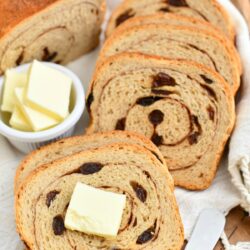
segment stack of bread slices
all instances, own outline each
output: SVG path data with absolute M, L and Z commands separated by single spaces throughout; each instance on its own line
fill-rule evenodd
M 209 187 L 214 177 L 226 143 L 233 129 L 235 117 L 234 97 L 239 87 L 242 68 L 238 53 L 234 45 L 235 37 L 235 30 L 228 14 L 215 0 L 141 0 L 125 0 L 112 14 L 106 32 L 107 39 L 101 51 L 88 93 L 87 102 L 91 120 L 87 133 L 115 130 L 125 130 L 137 132 L 149 138 L 160 150 L 174 179 L 175 185 L 194 190 L 201 190 Z
M 35 151 L 26 157 L 20 165 L 17 171 L 15 183 L 15 212 L 18 233 L 28 249 L 37 250 L 52 250 L 57 249 L 64 250 L 75 249 L 92 250 L 103 249 L 108 250 L 113 249 L 180 250 L 184 240 L 182 224 L 173 191 L 174 187 L 172 179 L 165 164 L 163 156 L 155 145 L 145 137 L 130 132 L 114 131 L 70 138 L 59 141 Z M 64 222 L 67 209 L 75 186 L 79 182 L 107 191 L 126 195 L 126 205 L 124 210 L 120 227 L 117 237 L 111 238 L 105 238 L 67 229 Z M 91 221 L 86 218 L 86 223 L 91 225 Z M 82 204 L 87 201 L 81 200 Z
M 87 96 L 87 105 L 91 120 L 85 136 L 64 139 L 35 151 L 26 157 L 18 168 L 15 181 L 15 212 L 18 233 L 29 249 L 35 250 L 42 249 L 82 249 L 86 250 L 109 249 L 181 250 L 183 243 L 183 229 L 173 192 L 174 184 L 191 190 L 202 190 L 209 187 L 214 177 L 226 143 L 232 131 L 235 120 L 234 97 L 239 87 L 242 70 L 239 56 L 234 46 L 235 34 L 231 21 L 224 9 L 214 0 L 124 0 L 112 15 L 106 33 L 107 39 L 101 51 Z M 127 199 L 119 232 L 116 238 L 108 239 L 66 229 L 64 223 L 65 215 L 75 186 L 78 181 L 103 190 L 125 194 Z

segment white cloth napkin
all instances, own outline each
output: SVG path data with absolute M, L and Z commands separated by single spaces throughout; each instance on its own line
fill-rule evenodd
M 187 191 L 177 188 L 175 192 L 184 224 L 186 240 L 190 237 L 193 227 L 200 212 L 205 208 L 214 207 L 226 214 L 234 207 L 241 203 L 249 208 L 250 203 L 241 202 L 241 198 L 249 198 L 249 189 L 250 185 L 249 178 L 249 169 L 244 168 L 245 174 L 245 183 L 248 183 L 248 187 L 243 184 L 240 178 L 239 171 L 240 167 L 236 167 L 244 164 L 248 166 L 250 155 L 250 112 L 247 111 L 250 106 L 250 57 L 250 43 L 248 37 L 248 31 L 243 19 L 236 9 L 230 4 L 228 0 L 219 0 L 229 11 L 236 22 L 238 37 L 237 41 L 244 66 L 245 72 L 243 93 L 238 108 L 238 119 L 234 134 L 232 138 L 230 146 L 229 159 L 230 170 L 235 181 L 242 189 L 247 190 L 242 197 L 232 183 L 230 175 L 228 171 L 227 152 L 225 155 L 215 179 L 211 187 L 205 191 L 199 192 L 195 192 Z M 23 155 L 18 152 L 13 148 L 9 144 L 4 138 L 0 136 L 0 250 L 19 250 L 23 247 L 15 230 L 14 214 L 13 185 L 15 170 Z M 99 48 L 91 53 L 68 65 L 68 67 L 78 74 L 82 81 L 86 90 L 91 77 L 99 50 Z M 77 127 L 76 133 L 83 133 L 84 129 L 88 123 L 88 119 L 86 111 Z M 111 8 L 119 4 L 120 0 L 108 0 L 109 14 Z M 236 249 L 250 249 L 250 248 L 233 248 Z M 228 243 L 227 249 L 232 249 Z

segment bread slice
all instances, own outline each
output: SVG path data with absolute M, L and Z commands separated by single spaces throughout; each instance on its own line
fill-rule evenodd
M 64 64 L 95 48 L 98 45 L 100 29 L 103 19 L 105 11 L 105 0 L 48 0 L 38 1 L 0 0 L 0 11 L 1 15 L 0 24 L 0 75 L 7 69 L 30 61 L 36 59 Z
M 113 32 L 118 32 L 116 31 L 124 30 L 128 28 L 147 24 L 164 24 L 178 26 L 193 27 L 204 30 L 208 30 L 211 32 L 220 33 L 220 30 L 218 29 L 214 26 L 205 21 L 198 19 L 190 17 L 183 16 L 178 14 L 168 13 L 164 13 L 161 12 L 153 14 L 140 16 L 136 16 L 127 20 L 116 28 Z
M 218 4 L 216 0 L 164 0 L 166 1 L 158 0 L 124 0 L 113 13 L 111 17 L 107 28 L 106 35 L 110 36 L 114 29 L 129 19 L 136 16 L 142 16 L 150 14 L 161 13 L 174 13 L 193 18 L 199 19 L 210 23 L 219 29 L 232 41 L 234 41 L 235 33 L 233 25 L 231 19 L 222 6 Z
M 172 184 L 168 182 L 168 170 L 150 151 L 140 146 L 121 143 L 106 146 L 93 150 L 89 150 L 63 158 L 40 168 L 27 178 L 20 188 L 16 197 L 16 204 L 15 211 L 18 231 L 21 237 L 32 250 L 42 249 L 51 250 L 58 249 L 62 250 L 75 249 L 93 250 L 98 249 L 141 249 L 150 250 L 154 249 L 161 250 L 180 250 L 183 243 L 183 229 L 175 199 L 172 190 Z M 81 182 L 104 190 L 126 194 L 127 198 L 126 206 L 118 236 L 113 239 L 106 239 L 68 230 L 64 226 L 64 217 L 74 188 L 77 182 Z
M 146 148 L 151 151 L 162 162 L 164 162 L 164 158 L 155 145 L 147 138 L 138 134 L 132 132 L 116 131 L 110 131 L 112 132 L 100 133 L 83 136 L 77 136 L 64 139 L 58 141 L 43 147 L 39 149 L 34 151 L 28 155 L 23 159 L 16 172 L 15 181 L 15 192 L 23 181 L 36 169 L 40 166 L 46 164 L 63 157 L 82 151 L 90 149 L 98 148 L 98 147 L 118 142 L 121 142 L 133 144 L 140 145 Z
M 105 43 L 100 55 L 100 61 L 98 65 L 107 57 L 123 52 L 140 52 L 145 54 L 161 56 L 168 58 L 192 60 L 204 65 L 216 71 L 221 74 L 231 87 L 233 93 L 236 93 L 240 84 L 241 69 L 238 55 L 233 45 L 221 36 L 218 36 L 213 32 L 202 30 L 192 27 L 174 26 L 163 24 L 146 24 L 125 29 L 115 32 Z
M 175 26 L 192 27 L 198 29 L 198 30 L 209 31 L 209 33 L 213 33 L 214 36 L 221 37 L 219 38 L 225 42 L 223 43 L 230 43 L 230 40 L 225 36 L 221 33 L 219 29 L 205 21 L 200 20 L 195 18 L 183 16 L 177 14 L 169 13 L 155 13 L 157 14 L 153 14 L 144 16 L 137 16 L 129 19 L 125 22 L 120 25 L 115 30 L 115 32 L 120 32 L 129 28 L 132 27 L 149 24 L 165 24 L 173 26 Z M 235 47 L 230 44 L 226 46 L 232 47 L 231 48 L 231 50 L 234 50 L 235 57 L 237 58 L 240 73 L 242 74 L 243 70 L 242 69 L 241 60 L 239 55 Z
M 175 185 L 194 190 L 200 190 L 209 187 L 214 177 L 226 142 L 232 130 L 235 121 L 234 100 L 229 87 L 220 75 L 198 64 L 183 60 L 172 60 L 135 53 L 124 53 L 109 58 L 99 69 L 93 77 L 92 86 L 89 91 L 87 102 L 90 109 L 91 123 L 87 131 L 89 133 L 113 130 L 124 130 L 133 131 L 143 134 L 152 140 L 159 148 L 165 158 L 168 167 L 174 179 Z

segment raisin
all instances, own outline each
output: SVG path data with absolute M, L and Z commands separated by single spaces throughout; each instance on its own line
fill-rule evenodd
M 147 191 L 140 185 L 136 182 L 132 181 L 131 180 L 130 184 L 135 192 L 138 198 L 139 199 L 143 202 L 145 202 L 147 198 Z
M 152 82 L 153 87 L 170 86 L 175 86 L 176 84 L 176 83 L 175 79 L 167 74 L 161 72 L 159 73 L 155 76 L 154 75 L 153 84 Z
M 147 97 L 139 98 L 136 103 L 139 105 L 144 106 L 149 106 L 156 102 L 157 101 L 161 100 L 162 99 L 164 98 L 160 97 L 154 96 L 151 96 Z
M 164 118 L 164 114 L 159 110 L 155 110 L 151 112 L 148 117 L 150 122 L 154 125 L 155 125 L 155 126 L 160 124 L 162 123 Z
M 88 97 L 86 103 L 87 109 L 90 114 L 90 107 L 93 101 L 94 101 L 94 97 L 92 92 L 91 92 Z
M 151 141 L 157 146 L 159 146 L 163 144 L 163 137 L 158 135 L 157 133 L 154 133 L 152 137 L 151 136 Z
M 188 5 L 185 0 L 169 0 L 166 2 L 170 5 L 177 7 L 188 7 Z
M 48 208 L 49 208 L 51 204 L 54 200 L 55 198 L 60 192 L 55 190 L 56 191 L 52 191 L 47 194 L 46 199 L 46 204 Z
M 49 61 L 47 62 L 53 61 L 58 54 L 57 52 L 50 53 L 48 48 L 46 46 L 43 51 L 43 55 L 42 60 L 45 61 Z
M 188 138 L 188 142 L 189 140 L 190 145 L 197 144 L 198 142 L 198 136 L 201 134 L 199 132 L 196 132 L 192 133 Z
M 207 109 L 209 117 L 210 120 L 214 121 L 215 115 L 214 109 L 210 106 L 208 107 L 207 108 Z
M 81 166 L 79 170 L 80 170 L 80 173 L 84 175 L 88 175 L 96 173 L 100 171 L 103 167 L 104 166 L 100 163 L 90 162 L 91 163 L 86 163 Z
M 205 89 L 208 94 L 209 95 L 216 100 L 217 100 L 217 98 L 216 94 L 213 89 L 205 85 L 201 85 L 202 88 Z
M 208 84 L 212 84 L 213 82 L 213 80 L 209 79 L 209 78 L 202 74 L 200 75 L 203 80 Z
M 65 230 L 64 221 L 62 216 L 60 215 L 58 215 L 54 217 L 53 220 L 52 227 L 55 235 L 62 235 Z
M 16 65 L 18 66 L 22 63 L 24 56 L 24 52 L 22 52 L 19 56 L 17 60 L 16 61 Z
M 116 27 L 118 26 L 130 18 L 134 17 L 135 15 L 135 14 L 132 9 L 130 9 L 126 11 L 119 16 L 116 20 Z
M 152 227 L 148 229 L 141 234 L 138 238 L 136 242 L 136 244 L 140 244 L 141 245 L 146 243 L 152 239 L 154 237 L 155 233 L 155 229 Z
M 200 124 L 199 121 L 198 117 L 195 115 L 191 115 L 191 120 L 193 125 L 194 123 L 197 129 L 198 129 L 199 133 L 201 133 L 202 129 Z
M 163 12 L 169 12 L 170 11 L 169 8 L 165 7 L 160 8 L 158 11 Z
M 116 125 L 115 130 L 125 130 L 125 128 L 126 118 L 121 118 L 123 119 L 118 120 Z
M 136 227 L 137 225 L 137 218 L 135 218 L 133 225 L 133 227 Z

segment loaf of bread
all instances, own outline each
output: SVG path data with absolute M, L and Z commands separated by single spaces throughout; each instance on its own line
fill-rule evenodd
M 102 249 L 106 250 L 117 249 L 129 249 L 133 250 L 140 249 L 150 250 L 154 249 L 161 250 L 180 250 L 183 244 L 183 229 L 175 199 L 172 190 L 172 183 L 168 181 L 168 170 L 150 151 L 140 146 L 121 143 L 81 152 L 58 160 L 39 168 L 28 177 L 20 187 L 16 196 L 16 204 L 15 209 L 18 232 L 28 247 L 33 250 L 45 249 L 50 250 L 58 249 L 63 250 L 74 249 L 91 250 Z M 64 225 L 64 217 L 74 188 L 77 182 L 81 182 L 108 191 L 125 194 L 127 198 L 126 205 L 118 235 L 115 239 L 109 239 L 89 235 L 75 231 L 67 230 Z
M 105 0 L 41 0 L 37 1 L 29 0 L 22 1 L 16 0 L 0 0 L 0 11 L 1 15 L 0 22 L 0 75 L 7 69 L 30 61 L 36 59 L 64 64 L 95 48 L 98 44 L 99 40 L 100 29 L 103 19 L 105 11 Z
M 115 28 L 119 26 L 127 20 L 133 17 L 138 16 L 142 16 L 150 14 L 161 13 L 174 13 L 193 18 L 199 19 L 210 23 L 219 29 L 232 41 L 234 41 L 235 33 L 234 28 L 230 19 L 230 18 L 223 8 L 218 4 L 216 0 L 168 0 L 164 1 L 160 0 L 125 0 L 113 13 L 111 17 L 107 28 L 106 35 L 109 36 Z
M 90 149 L 98 148 L 98 147 L 119 142 L 140 145 L 146 148 L 152 152 L 160 161 L 164 162 L 164 158 L 157 148 L 150 140 L 145 137 L 138 134 L 132 132 L 120 131 L 114 131 L 110 132 L 100 133 L 89 135 L 72 137 L 60 140 L 34 151 L 25 157 L 19 166 L 16 172 L 15 183 L 15 190 L 17 190 L 21 183 L 35 170 L 40 166 L 46 164 L 63 157 L 79 152 Z M 170 183 L 171 179 L 170 177 L 169 181 Z
M 234 107 L 234 101 L 229 87 L 221 76 L 215 72 L 193 62 L 182 60 L 173 60 L 133 53 L 125 53 L 111 57 L 105 61 L 92 78 L 92 84 L 88 94 L 87 103 L 89 108 L 91 120 L 88 133 L 113 130 L 125 130 L 138 132 L 149 138 L 158 146 L 164 157 L 174 179 L 176 185 L 189 189 L 197 190 L 207 188 L 211 183 L 215 175 L 219 160 L 222 154 L 226 142 L 232 130 L 235 118 Z
M 223 37 L 218 35 L 214 32 L 202 30 L 197 27 L 193 27 L 159 24 L 147 24 L 143 25 L 123 29 L 116 32 L 106 41 L 101 51 L 98 65 L 109 56 L 123 52 L 139 52 L 150 55 L 162 56 L 168 58 L 192 60 L 204 65 L 220 73 L 231 87 L 233 93 L 236 93 L 239 87 L 240 83 L 241 67 L 239 57 L 233 45 L 228 40 Z

